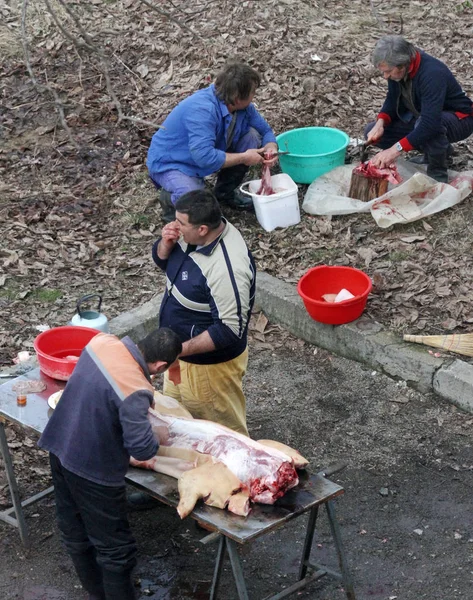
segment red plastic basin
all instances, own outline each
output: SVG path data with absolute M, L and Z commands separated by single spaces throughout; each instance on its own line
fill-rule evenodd
M 309 314 L 313 319 L 319 322 L 336 325 L 351 322 L 361 316 L 366 305 L 367 299 L 372 287 L 372 283 L 370 277 L 360 270 L 354 268 L 342 266 L 330 266 L 322 265 L 310 269 L 298 282 L 297 290 L 302 299 Z M 344 287 L 356 297 L 337 303 L 328 303 L 321 297 L 326 294 L 338 294 Z
M 34 347 L 37 355 L 40 368 L 45 374 L 55 379 L 67 381 L 76 365 L 77 361 L 70 357 L 79 357 L 83 349 L 95 335 L 101 332 L 92 328 L 77 326 L 63 326 L 50 329 L 39 334 L 34 341 Z

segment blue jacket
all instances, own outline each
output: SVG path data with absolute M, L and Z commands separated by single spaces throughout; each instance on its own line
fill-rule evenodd
M 38 443 L 40 447 L 56 455 L 65 468 L 79 476 L 96 483 L 108 486 L 124 486 L 124 478 L 129 465 L 130 455 L 139 460 L 148 460 L 156 454 L 159 446 L 153 435 L 147 416 L 154 392 L 147 366 L 137 346 L 127 337 L 121 340 L 112 335 L 101 333 L 94 337 L 83 351 L 59 401 Z
M 226 133 L 232 118 L 225 103 L 216 96 L 214 84 L 206 88 L 198 91 L 178 104 L 165 120 L 162 127 L 153 136 L 147 158 L 147 166 L 150 173 L 160 173 L 171 170 L 178 170 L 192 177 L 202 178 L 220 170 L 225 162 L 226 146 Z M 238 111 L 234 131 L 233 144 L 237 143 L 253 126 L 262 136 L 262 146 L 269 142 L 277 142 L 269 125 L 251 103 L 246 109 Z
M 157 265 L 166 272 L 167 288 L 161 305 L 159 318 L 160 326 L 172 328 L 178 335 L 183 343 L 205 331 L 209 333 L 216 347 L 214 351 L 179 358 L 181 360 L 196 364 L 214 364 L 227 361 L 237 357 L 247 348 L 247 330 L 252 308 L 254 303 L 256 272 L 254 260 L 241 235 L 234 226 L 227 222 L 225 228 L 217 239 L 203 247 L 189 246 L 181 239 L 175 246 L 167 260 L 161 260 L 156 253 L 160 238 L 153 246 L 153 258 Z
M 420 50 L 411 63 L 409 71 L 409 76 L 412 81 L 412 98 L 416 109 L 420 115 L 420 121 L 417 127 L 404 138 L 400 142 L 404 150 L 421 149 L 424 143 L 440 133 L 441 123 L 441 115 L 442 111 L 455 113 L 461 118 L 473 114 L 473 103 L 466 95 L 452 73 L 444 63 Z M 406 107 L 401 96 L 401 83 L 388 79 L 388 93 L 378 118 L 384 118 L 388 123 L 397 118 L 407 122 L 414 116 Z

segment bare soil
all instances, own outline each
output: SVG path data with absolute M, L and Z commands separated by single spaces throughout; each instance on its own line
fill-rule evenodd
M 471 509 L 471 492 L 473 484 L 472 417 L 434 396 L 423 396 L 382 375 L 308 345 L 275 328 L 264 347 L 256 340 L 250 345 L 251 360 L 246 382 L 249 429 L 253 438 L 274 438 L 298 448 L 309 460 L 312 472 L 345 460 L 347 468 L 333 477 L 346 491 L 335 503 L 358 600 L 470 600 L 473 581 L 473 515 Z M 180 521 L 175 510 L 162 506 L 153 510 L 130 515 L 139 550 L 139 562 L 135 577 L 140 600 L 206 600 L 212 575 L 216 547 L 199 544 L 203 534 L 195 529 L 192 519 Z M 84 597 L 70 563 L 61 546 L 54 521 L 54 503 L 50 497 L 26 509 L 28 524 L 35 536 L 32 550 L 25 554 L 16 530 L 0 523 L 0 597 L 9 600 L 80 600 Z M 306 518 L 301 517 L 277 531 L 239 549 L 251 598 L 263 598 L 296 581 Z M 12 447 L 21 489 L 25 496 L 45 487 L 50 481 L 35 470 L 46 468 L 46 456 L 30 442 L 31 448 L 23 446 L 27 438 L 10 427 L 7 433 L 19 443 Z M 337 566 L 325 511 L 321 511 L 313 552 L 314 560 Z M 345 596 L 336 580 L 325 578 L 299 595 L 301 599 L 342 600 Z M 237 598 L 227 561 L 220 598 L 229 600 Z

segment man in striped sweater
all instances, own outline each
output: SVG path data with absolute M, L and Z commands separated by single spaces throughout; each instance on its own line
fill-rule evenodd
M 153 245 L 153 260 L 166 273 L 167 285 L 160 310 L 160 326 L 172 328 L 178 335 L 184 346 L 179 358 L 181 382 L 174 384 L 166 373 L 163 392 L 182 402 L 195 418 L 201 418 L 220 423 L 247 435 L 245 399 L 242 388 L 242 381 L 248 363 L 247 330 L 255 295 L 255 262 L 240 233 L 223 218 L 218 201 L 210 191 L 196 189 L 181 196 L 176 203 L 176 220 L 166 225 L 162 231 L 162 237 Z

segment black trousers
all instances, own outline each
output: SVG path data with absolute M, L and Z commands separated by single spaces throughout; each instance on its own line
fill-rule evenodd
M 50 453 L 50 462 L 55 493 L 57 522 L 61 533 L 62 540 L 73 562 L 82 585 L 89 593 L 91 598 L 111 600 L 131 600 L 135 598 L 134 590 L 131 579 L 131 572 L 136 563 L 136 545 L 127 519 L 125 486 L 113 487 L 98 484 L 78 476 L 64 468 L 56 455 Z

